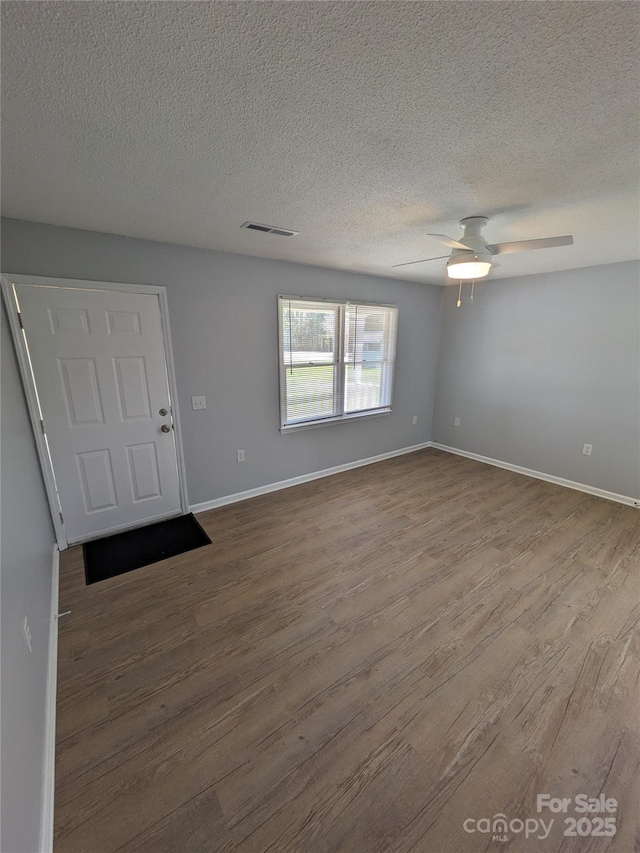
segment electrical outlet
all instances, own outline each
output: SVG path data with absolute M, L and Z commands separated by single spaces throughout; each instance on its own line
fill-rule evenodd
M 459 427 L 460 425 L 460 419 L 459 417 L 455 417 L 454 420 L 454 425 L 455 427 Z
M 239 450 L 236 452 L 237 462 L 240 463 L 245 461 L 245 451 L 243 450 Z
M 25 615 L 23 623 L 23 629 L 25 637 L 29 652 L 31 654 L 33 650 L 32 647 L 32 639 L 31 634 L 30 627 L 28 623 L 28 619 Z
M 417 416 L 413 416 L 412 420 L 412 424 L 415 425 L 417 425 L 418 421 L 418 417 Z
M 582 450 L 583 455 L 587 456 L 591 456 L 592 454 L 593 445 L 584 443 L 583 448 L 583 452 Z
M 206 409 L 206 396 L 192 396 L 192 410 Z

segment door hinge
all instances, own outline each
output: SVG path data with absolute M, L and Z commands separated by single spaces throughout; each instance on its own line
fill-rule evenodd
M 18 319 L 20 327 L 20 328 L 24 330 L 24 324 L 21 312 L 18 311 L 17 314 Z
M 43 434 L 46 434 L 44 422 L 41 418 L 40 420 L 41 428 Z
M 62 512 L 59 512 L 59 515 L 61 523 L 64 524 L 64 518 Z

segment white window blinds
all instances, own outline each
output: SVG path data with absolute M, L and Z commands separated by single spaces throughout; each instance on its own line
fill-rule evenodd
M 390 411 L 396 340 L 397 307 L 279 296 L 281 426 L 283 430 L 301 426 Z

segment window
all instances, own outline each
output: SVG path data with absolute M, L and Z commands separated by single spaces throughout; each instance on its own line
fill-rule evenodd
M 396 338 L 397 307 L 390 306 L 283 296 L 279 296 L 281 431 L 391 411 L 391 400 Z

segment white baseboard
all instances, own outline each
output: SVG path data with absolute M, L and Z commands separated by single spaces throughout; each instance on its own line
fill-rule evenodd
M 640 507 L 640 499 L 615 493 L 553 475 L 498 460 L 435 442 L 430 442 L 430 446 L 440 450 L 494 466 L 527 476 L 586 493 L 619 503 L 635 507 Z
M 432 442 L 428 441 L 423 443 L 399 449 L 375 456 L 366 458 L 281 481 L 208 501 L 189 506 L 191 512 L 197 513 L 216 508 L 304 483 L 395 457 L 418 451 L 432 446 Z
M 54 814 L 55 771 L 56 709 L 57 671 L 59 582 L 59 546 L 54 545 L 53 551 L 49 641 L 48 667 L 47 678 L 43 773 L 40 843 L 40 853 L 53 853 Z
M 430 447 L 534 478 L 634 507 L 640 508 L 640 499 L 615 493 L 553 475 L 509 463 L 431 441 L 422 443 L 318 471 L 215 499 L 191 505 L 189 511 L 196 513 L 216 508 L 332 475 Z

